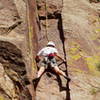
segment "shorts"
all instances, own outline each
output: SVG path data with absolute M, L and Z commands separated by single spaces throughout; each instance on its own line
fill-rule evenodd
M 40 62 L 40 66 L 42 66 L 46 68 L 50 67 L 51 68 L 55 68 L 53 67 L 57 66 L 57 62 L 55 58 L 54 57 L 51 59 L 47 58 L 49 57 L 44 57 L 42 61 Z

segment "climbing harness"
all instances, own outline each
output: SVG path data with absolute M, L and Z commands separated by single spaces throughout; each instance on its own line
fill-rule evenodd
M 55 57 L 55 54 L 54 53 L 50 53 L 48 56 L 49 59 L 51 59 Z

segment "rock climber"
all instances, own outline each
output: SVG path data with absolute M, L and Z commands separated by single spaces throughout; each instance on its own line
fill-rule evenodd
M 61 57 L 59 56 L 58 51 L 55 46 L 55 43 L 52 41 L 51 41 L 47 43 L 49 44 L 45 45 L 47 46 L 43 48 L 37 53 L 36 60 L 37 63 L 40 62 L 40 66 L 39 70 L 37 74 L 37 78 L 35 79 L 39 79 L 41 77 L 45 70 L 48 66 L 49 65 L 53 71 L 55 71 L 58 75 L 62 75 L 63 77 L 69 81 L 70 81 L 70 78 L 67 76 L 66 75 L 62 70 L 60 70 L 57 64 L 56 57 L 57 57 L 63 61 L 64 62 L 66 61 Z

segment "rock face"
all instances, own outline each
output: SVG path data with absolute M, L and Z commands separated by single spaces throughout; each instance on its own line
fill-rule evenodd
M 62 12 L 63 24 L 64 33 L 65 37 L 66 51 L 68 54 L 67 56 L 68 60 L 68 65 L 69 73 L 72 79 L 72 82 L 70 83 L 71 95 L 71 99 L 74 100 L 93 100 L 100 99 L 96 96 L 99 94 L 99 81 L 100 83 L 99 77 L 100 73 L 98 67 L 99 69 L 100 61 L 100 47 L 99 49 L 100 41 L 99 37 L 100 31 L 100 12 L 99 7 L 100 9 L 100 3 L 97 4 L 93 3 L 89 4 L 88 0 L 80 0 L 76 1 L 72 0 L 64 0 L 63 3 L 63 8 Z M 92 92 L 95 91 L 95 93 Z
M 61 23 L 62 25 L 61 20 L 62 3 L 62 0 L 57 1 L 55 0 L 52 2 L 49 0 L 47 0 L 47 4 L 44 3 L 46 3 L 45 0 L 42 0 L 37 2 L 38 4 L 38 9 L 40 24 L 41 29 L 39 34 L 38 36 L 38 40 L 39 50 L 47 44 L 48 40 L 50 41 L 50 40 L 55 42 L 57 47 L 57 48 L 61 54 L 62 57 L 64 57 L 63 42 L 63 34 L 61 34 L 62 28 Z M 67 90 L 68 92 L 66 85 L 67 81 L 62 77 L 60 77 L 53 72 L 49 70 L 49 71 L 47 70 L 45 74 L 44 73 L 40 80 L 37 87 L 36 92 L 36 100 L 66 100 Z M 62 70 L 66 72 L 66 67 L 63 63 L 61 66 L 59 66 Z M 58 63 L 61 63 L 61 61 L 58 61 Z
M 31 100 L 31 96 L 28 89 L 25 85 L 29 82 L 27 77 L 26 74 L 27 72 L 26 71 L 25 64 L 23 60 L 22 54 L 20 49 L 19 49 L 14 45 L 8 42 L 2 41 L 0 41 L 0 59 L 1 67 L 0 65 L 1 71 L 0 75 L 1 74 L 0 86 L 1 90 L 0 90 L 1 92 L 0 93 L 2 93 L 4 99 L 9 100 L 18 100 L 24 98 L 27 100 Z
M 38 1 L 38 6 L 41 29 L 41 34 L 40 32 L 38 37 L 40 46 L 39 48 L 42 48 L 47 43 L 48 39 L 54 41 L 56 44 L 57 48 L 62 56 L 62 57 L 66 57 L 64 55 L 64 49 L 66 52 L 67 53 L 68 71 L 72 81 L 69 86 L 70 88 L 70 95 L 71 95 L 70 99 L 75 100 L 83 100 L 88 99 L 86 100 L 100 99 L 97 97 L 99 94 L 99 81 L 100 83 L 99 77 L 100 73 L 98 68 L 100 60 L 100 55 L 99 50 L 100 52 L 99 44 L 100 46 L 99 40 L 99 36 L 100 30 L 99 32 L 100 27 L 99 18 L 100 14 L 99 9 L 100 8 L 99 3 L 97 4 L 93 4 L 95 3 L 90 4 L 89 1 L 85 0 L 77 0 L 79 1 L 71 0 L 64 0 L 59 3 L 55 0 L 53 1 L 58 3 L 49 2 L 51 1 L 47 0 L 47 5 L 45 5 L 45 1 L 41 0 L 43 1 Z M 47 73 L 43 75 L 38 85 L 37 90 L 37 100 L 63 100 L 67 100 L 66 97 L 66 90 L 68 93 L 68 89 L 64 88 L 66 87 L 66 82 L 61 76 L 62 83 L 62 87 L 61 84 L 58 87 L 57 84 L 55 75 L 49 73 L 51 76 L 49 79 L 48 73 Z M 61 65 L 63 66 L 58 66 L 63 69 L 62 70 L 66 71 L 65 65 Z M 50 6 L 55 7 L 51 10 Z M 60 12 L 55 15 L 55 11 L 56 12 Z M 58 85 L 59 83 L 59 77 L 58 79 Z M 65 46 L 65 50 L 64 48 L 63 45 Z M 63 90 L 62 92 L 59 90 Z M 47 8 L 44 7 L 47 6 Z M 60 7 L 57 6 L 59 5 Z
M 0 71 L 1 69 L 0 76 L 0 100 L 32 100 L 32 96 L 30 91 L 33 85 L 29 82 L 30 80 L 29 75 L 27 70 L 30 65 L 29 62 L 30 64 L 29 52 L 28 54 L 29 49 L 27 47 L 27 43 L 26 39 L 27 34 L 26 34 L 28 30 L 27 26 L 26 17 L 26 4 L 24 1 L 20 0 L 6 0 L 6 3 L 4 0 L 0 0 Z
M 82 70 L 88 71 L 92 71 L 94 74 L 96 69 L 97 71 L 99 62 L 100 50 L 99 46 L 100 44 L 99 40 L 100 26 L 100 14 L 99 7 L 100 9 L 99 2 L 96 6 L 96 4 L 91 4 L 86 0 L 84 0 L 84 2 L 80 0 L 76 2 L 72 1 L 64 1 L 64 5 L 62 13 L 63 19 L 63 27 L 65 36 L 65 40 L 67 45 L 66 46 L 66 50 L 68 53 L 68 59 L 69 65 Z M 94 60 L 92 62 L 92 59 L 96 59 Z M 71 5 L 68 5 L 69 4 Z
M 34 100 L 34 95 L 33 95 L 35 91 L 33 87 L 32 78 L 35 76 L 36 72 L 35 66 L 35 62 L 32 62 L 32 57 L 36 55 L 37 49 L 37 45 L 39 50 L 47 44 L 48 40 L 54 41 L 59 52 L 63 58 L 67 58 L 67 66 L 64 64 L 59 65 L 59 68 L 65 72 L 67 71 L 72 80 L 69 85 L 67 82 L 62 76 L 59 76 L 49 69 L 44 73 L 39 82 L 36 88 L 36 100 L 99 100 L 100 94 L 100 55 L 100 34 L 99 36 L 100 30 L 100 3 L 90 3 L 89 0 L 52 0 L 54 1 L 48 0 L 37 0 L 37 16 L 31 16 L 30 22 L 32 20 L 31 24 L 35 27 L 37 25 L 33 25 L 34 17 L 37 22 L 39 28 L 39 32 L 35 33 L 34 28 L 27 23 L 28 13 L 27 7 L 34 9 L 33 5 L 29 6 L 27 5 L 27 1 L 23 0 L 6 0 L 6 3 L 4 0 L 0 0 L 0 71 L 1 69 L 0 76 L 0 100 Z M 29 37 L 33 39 L 32 41 L 29 41 Z M 29 45 L 28 43 L 33 41 L 34 42 Z M 63 63 L 58 60 L 58 64 Z M 29 33 L 33 31 L 32 35 Z M 96 0 L 90 0 L 93 1 L 98 1 Z M 38 40 L 35 39 L 38 37 Z M 33 47 L 31 50 L 31 46 Z
M 10 100 L 12 98 L 14 100 L 15 97 L 15 100 L 16 100 L 17 96 L 15 93 L 15 89 L 12 81 L 6 74 L 3 66 L 2 65 L 1 63 L 0 65 L 0 72 L 1 70 L 0 75 L 0 98 L 5 98 L 6 100 Z M 6 84 L 5 85 L 5 83 L 6 83 Z M 8 86 L 9 86 L 9 87 L 8 88 Z

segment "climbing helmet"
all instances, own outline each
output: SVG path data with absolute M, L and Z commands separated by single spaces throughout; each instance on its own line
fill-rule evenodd
M 55 43 L 53 41 L 49 41 L 47 45 L 48 47 L 50 45 L 55 47 Z

